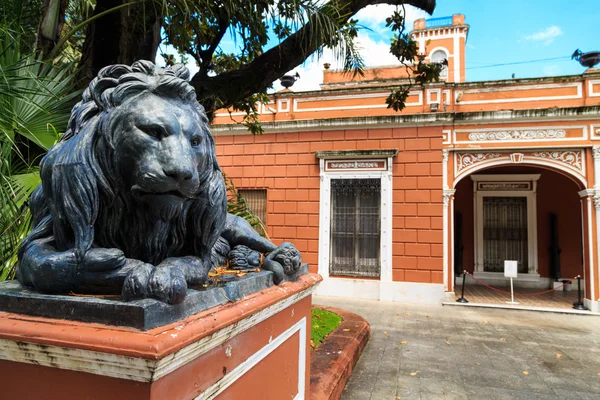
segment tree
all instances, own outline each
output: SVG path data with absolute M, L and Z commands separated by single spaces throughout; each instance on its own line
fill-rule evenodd
M 17 263 L 17 250 L 20 243 L 29 232 L 31 225 L 31 216 L 27 203 L 30 194 L 40 182 L 38 167 L 41 156 L 60 138 L 57 129 L 65 129 L 69 117 L 71 108 L 79 93 L 69 78 L 73 71 L 68 64 L 52 64 L 44 63 L 36 50 L 36 36 L 37 24 L 28 24 L 25 15 L 36 15 L 8 0 L 7 4 L 0 2 L 0 10 L 7 11 L 6 5 L 13 6 L 14 13 L 4 12 L 0 21 L 0 281 L 11 276 Z
M 249 1 L 229 0 L 97 0 L 89 23 L 84 28 L 85 34 L 82 42 L 79 76 L 83 87 L 104 66 L 117 63 L 129 64 L 138 59 L 154 60 L 161 44 L 172 45 L 182 58 L 195 60 L 199 68 L 191 81 L 210 118 L 218 108 L 233 108 L 247 112 L 246 123 L 255 130 L 261 130 L 256 125 L 256 102 L 265 100 L 266 90 L 282 75 L 303 63 L 309 56 L 328 47 L 334 48 L 345 69 L 360 74 L 365 66 L 353 42 L 360 28 L 354 17 L 358 11 L 369 5 L 384 4 L 396 5 L 398 9 L 388 20 L 388 25 L 396 34 L 391 44 L 391 51 L 402 61 L 413 61 L 417 55 L 417 46 L 404 31 L 404 5 L 410 5 L 432 13 L 435 6 L 435 0 L 330 0 L 324 3 L 319 0 L 253 0 Z M 416 83 L 437 79 L 440 68 L 419 62 Z M 388 105 L 396 110 L 403 109 L 407 91 L 406 87 L 394 91 L 388 100 Z M 61 11 L 69 3 L 81 3 L 87 0 L 61 0 L 52 15 L 75 17 Z M 223 45 L 223 40 L 236 40 L 236 51 Z M 165 54 L 166 62 L 173 62 L 175 57 Z M 62 27 L 61 21 L 54 21 L 53 27 Z

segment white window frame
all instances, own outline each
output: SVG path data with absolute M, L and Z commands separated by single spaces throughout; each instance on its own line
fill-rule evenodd
M 537 181 L 541 175 L 537 174 L 515 174 L 513 175 L 472 175 L 474 199 L 474 258 L 475 262 L 474 269 L 474 275 L 478 278 L 503 278 L 504 274 L 496 272 L 485 272 L 483 262 L 484 258 L 483 251 L 483 201 L 484 197 L 525 197 L 527 200 L 527 229 L 528 251 L 528 274 L 519 274 L 519 279 L 528 280 L 539 280 L 538 267 L 537 219 L 537 204 L 536 197 Z M 528 182 L 531 183 L 530 190 L 524 190 L 512 191 L 508 190 L 490 191 L 482 191 L 478 190 L 478 181 L 491 182 L 518 183 Z
M 430 62 L 438 62 L 433 60 L 433 55 L 436 53 L 441 52 L 439 53 L 444 53 L 445 57 L 445 60 L 449 62 L 449 54 L 448 50 L 442 47 L 438 47 L 433 49 L 430 53 Z M 449 65 L 445 65 L 447 66 L 444 66 L 440 74 L 440 79 L 448 80 L 449 76 Z
M 379 179 L 381 184 L 381 194 L 380 213 L 381 217 L 380 252 L 380 282 L 392 282 L 392 222 L 393 218 L 392 211 L 393 202 L 392 193 L 392 157 L 380 158 L 387 161 L 386 170 L 378 171 L 362 171 L 358 170 L 342 172 L 325 171 L 326 162 L 332 159 L 320 159 L 320 206 L 319 253 L 318 272 L 325 279 L 329 279 L 330 247 L 331 195 L 331 179 Z M 351 277 L 358 280 L 365 278 Z M 372 155 L 368 159 L 376 159 Z M 355 159 L 356 157 L 348 157 Z

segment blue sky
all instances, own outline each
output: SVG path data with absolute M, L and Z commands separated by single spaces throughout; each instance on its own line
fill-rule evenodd
M 568 2 L 556 0 L 437 0 L 437 8 L 432 16 L 411 7 L 407 7 L 407 30 L 412 29 L 414 19 L 442 17 L 458 13 L 464 14 L 470 29 L 466 51 L 467 81 L 510 79 L 513 73 L 518 78 L 560 75 L 581 74 L 585 69 L 570 57 L 577 47 L 585 52 L 600 49 L 600 0 L 572 0 Z M 385 26 L 385 19 L 395 10 L 393 6 L 380 5 L 366 7 L 355 16 L 364 27 L 359 34 L 358 43 L 367 67 L 400 64 L 389 52 L 390 31 Z M 322 81 L 323 63 L 330 62 L 335 69 L 342 66 L 334 60 L 332 51 L 325 50 L 321 58 L 312 57 L 291 73 L 299 72 L 301 79 L 292 86 L 293 91 L 318 90 Z M 226 38 L 225 47 L 234 47 L 233 41 Z M 189 67 L 194 73 L 197 69 L 192 59 Z M 282 88 L 276 81 L 273 89 L 278 90 Z M 156 63 L 164 64 L 159 54 Z M 520 64 L 496 66 L 496 64 L 520 63 Z
M 434 18 L 459 13 L 465 14 L 467 23 L 471 26 L 466 48 L 467 69 L 467 80 L 472 81 L 495 79 L 509 79 L 514 72 L 517 77 L 534 77 L 538 76 L 580 74 L 586 69 L 570 58 L 574 50 L 578 48 L 583 51 L 600 50 L 600 0 L 574 0 L 570 1 L 546 0 L 438 0 Z M 563 57 L 562 59 L 514 65 L 482 68 L 490 65 L 552 58 Z
M 463 13 L 470 28 L 466 52 L 468 81 L 500 79 L 510 79 L 513 73 L 518 78 L 558 75 L 581 74 L 585 69 L 570 57 L 577 47 L 583 51 L 600 50 L 600 0 L 573 0 L 569 2 L 554 0 L 437 0 L 437 7 L 432 17 L 411 7 L 407 11 L 408 27 L 412 28 L 413 21 L 420 17 L 431 18 L 448 16 L 458 13 Z M 358 14 L 359 22 L 366 27 L 359 36 L 367 66 L 392 65 L 397 62 L 389 53 L 389 32 L 385 27 L 385 19 L 395 7 L 385 6 L 369 6 Z M 293 91 L 318 89 L 323 62 L 328 61 L 326 52 L 321 61 L 310 60 L 298 69 L 302 79 L 294 85 Z M 523 64 L 499 66 L 494 65 L 516 62 Z M 528 61 L 553 59 L 534 63 Z

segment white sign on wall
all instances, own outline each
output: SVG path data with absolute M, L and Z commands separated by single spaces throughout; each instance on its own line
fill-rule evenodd
M 517 278 L 518 261 L 506 260 L 504 262 L 504 276 L 507 278 Z

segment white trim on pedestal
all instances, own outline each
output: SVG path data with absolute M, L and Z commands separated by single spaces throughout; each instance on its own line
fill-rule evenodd
M 224 391 L 260 362 L 274 351 L 281 345 L 297 333 L 299 334 L 298 367 L 298 392 L 293 400 L 305 400 L 305 395 L 306 349 L 306 328 L 307 322 L 306 317 L 304 317 L 276 338 L 271 341 L 266 345 L 240 364 L 214 384 L 194 399 L 199 400 L 212 399 Z
M 103 352 L 50 345 L 44 345 L 6 339 L 0 339 L 0 360 L 4 360 L 45 366 L 141 382 L 153 382 L 174 371 L 243 332 L 255 326 L 313 293 L 315 286 L 306 289 L 272 305 L 191 344 L 159 360 L 154 360 Z
M 528 268 L 529 280 L 532 278 L 539 279 L 538 268 L 537 239 L 537 212 L 536 189 L 537 181 L 541 175 L 537 174 L 515 174 L 513 175 L 471 175 L 471 178 L 474 182 L 473 190 L 474 194 L 474 256 L 475 263 L 474 268 L 474 275 L 478 278 L 485 278 L 488 273 L 484 271 L 483 258 L 483 197 L 525 197 L 527 201 Z M 489 190 L 478 190 L 478 182 L 501 182 L 509 184 L 522 183 L 531 183 L 529 190 L 501 190 L 495 191 Z M 528 279 L 524 274 L 518 274 L 523 279 Z

